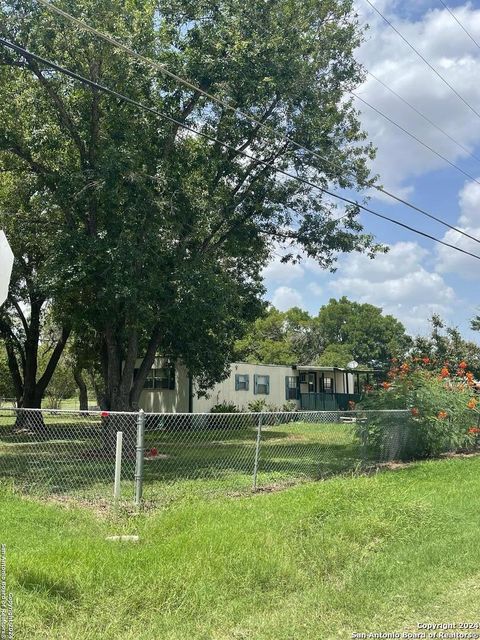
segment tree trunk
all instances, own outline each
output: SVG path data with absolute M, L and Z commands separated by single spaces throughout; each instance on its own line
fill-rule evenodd
M 130 334 L 126 357 L 113 327 L 107 327 L 105 335 L 106 355 L 106 361 L 105 374 L 106 402 L 108 410 L 114 412 L 126 412 L 121 414 L 112 413 L 103 417 L 102 431 L 103 449 L 106 455 L 111 456 L 115 454 L 116 433 L 120 430 L 123 434 L 123 453 L 126 458 L 135 458 L 137 422 L 137 415 L 132 413 L 132 408 L 130 404 L 130 389 L 137 352 L 137 337 L 134 331 Z
M 83 377 L 82 373 L 82 369 L 79 367 L 74 367 L 73 372 L 74 379 L 78 387 L 79 391 L 79 407 L 80 411 L 88 411 L 88 395 L 87 386 Z

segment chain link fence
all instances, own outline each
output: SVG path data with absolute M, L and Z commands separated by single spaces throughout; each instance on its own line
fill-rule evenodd
M 29 494 L 67 496 L 85 499 L 110 501 L 114 497 L 139 505 L 142 500 L 156 504 L 200 492 L 204 494 L 244 492 L 253 488 L 266 490 L 307 480 L 315 480 L 346 472 L 352 473 L 400 458 L 408 442 L 412 419 L 409 411 L 322 411 L 271 413 L 200 414 L 159 414 L 21 409 L 0 407 L 0 482 L 11 484 L 15 489 Z M 369 447 L 369 434 L 375 431 L 375 448 Z M 121 443 L 116 437 L 121 432 Z

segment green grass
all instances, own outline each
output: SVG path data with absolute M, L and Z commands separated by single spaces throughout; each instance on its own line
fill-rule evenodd
M 162 510 L 132 518 L 98 518 L 93 512 L 38 503 L 0 491 L 0 541 L 7 544 L 7 589 L 14 594 L 16 637 L 32 640 L 158 640 L 319 640 L 351 637 L 352 631 L 415 631 L 416 622 L 475 622 L 478 618 L 478 598 L 480 594 L 480 546 L 477 539 L 480 516 L 480 457 L 418 463 L 394 472 L 306 484 L 278 492 L 247 497 L 199 499 L 195 493 Z M 105 535 L 133 532 L 141 536 L 139 544 L 105 542 Z
M 0 428 L 0 478 L 29 493 L 55 493 L 87 498 L 111 496 L 114 473 L 114 456 L 103 458 L 99 455 L 102 449 L 101 422 L 99 417 L 79 417 L 74 414 L 67 419 L 64 414 L 46 414 L 44 432 L 31 427 L 20 432 L 12 431 L 12 416 L 4 415 Z M 224 423 L 213 428 L 207 424 L 197 424 L 193 427 L 160 428 L 146 433 L 146 450 L 157 449 L 157 457 L 145 457 L 145 471 L 144 497 L 147 501 L 164 502 L 195 491 L 200 495 L 250 490 L 253 482 L 257 430 L 254 419 L 240 418 L 234 416 L 226 427 Z M 362 461 L 361 448 L 351 424 L 292 423 L 265 425 L 262 434 L 257 480 L 260 488 L 324 477 L 358 468 Z M 131 500 L 133 495 L 134 459 L 125 459 L 123 465 L 123 492 L 125 499 Z M 220 420 L 206 415 L 197 420 Z

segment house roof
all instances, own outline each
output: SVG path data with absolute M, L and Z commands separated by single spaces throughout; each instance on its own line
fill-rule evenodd
M 292 367 L 300 371 L 310 371 L 329 372 L 333 372 L 337 371 L 349 373 L 372 373 L 376 370 L 367 368 L 357 368 L 353 369 L 337 367 L 329 367 L 317 365 L 295 365 Z

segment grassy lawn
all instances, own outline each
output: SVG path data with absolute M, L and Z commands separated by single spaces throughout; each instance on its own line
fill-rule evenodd
M 415 631 L 416 622 L 476 622 L 480 592 L 480 548 L 478 541 L 480 474 L 480 458 L 473 457 L 414 464 L 404 469 L 367 477 L 335 478 L 324 482 L 304 484 L 283 491 L 252 496 L 200 499 L 195 493 L 164 509 L 132 518 L 97 517 L 94 512 L 39 503 L 0 490 L 0 541 L 8 545 L 7 588 L 14 593 L 16 637 L 29 639 L 90 640 L 313 640 L 351 637 L 352 631 Z M 140 544 L 106 542 L 105 535 L 134 532 L 140 536 Z
M 31 493 L 58 494 L 89 498 L 111 496 L 114 474 L 114 456 L 102 457 L 102 425 L 99 416 L 80 417 L 74 414 L 68 418 L 63 414 L 44 414 L 45 430 L 39 431 L 36 426 L 16 432 L 12 430 L 13 417 L 4 412 L 0 425 L 0 479 L 14 484 L 16 488 Z M 253 482 L 257 430 L 255 419 L 242 417 L 230 420 L 227 426 L 218 419 L 207 416 L 201 420 L 217 420 L 220 424 L 196 424 L 192 426 L 158 427 L 146 432 L 146 450 L 155 450 L 155 456 L 146 456 L 144 496 L 147 501 L 167 502 L 178 496 L 189 495 L 195 491 L 200 495 L 250 490 Z M 263 426 L 258 465 L 258 487 L 265 487 L 319 478 L 357 469 L 362 462 L 361 449 L 351 424 L 291 422 Z M 134 460 L 130 458 L 123 462 L 123 495 L 127 501 L 133 497 Z

